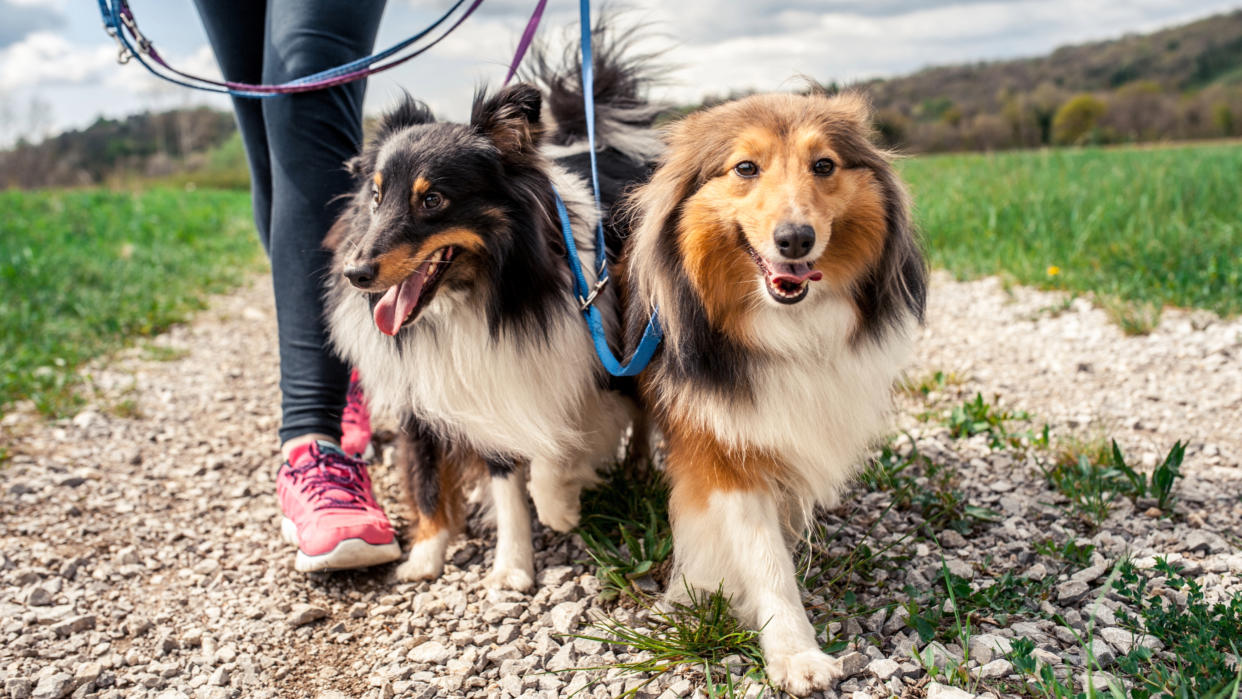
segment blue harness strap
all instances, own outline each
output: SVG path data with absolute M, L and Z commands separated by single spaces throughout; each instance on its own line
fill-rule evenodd
M 658 309 L 654 309 L 636 349 L 629 362 L 623 366 L 608 345 L 601 314 L 594 304 L 596 296 L 610 279 L 607 268 L 607 252 L 602 217 L 597 223 L 595 232 L 597 280 L 593 287 L 588 284 L 582 271 L 567 209 L 558 192 L 553 188 L 554 196 L 573 279 L 575 293 L 589 328 L 598 357 L 609 374 L 620 377 L 635 376 L 645 369 L 661 342 L 663 333 L 658 318 Z M 594 199 L 597 210 L 601 208 L 595 144 L 595 118 L 593 84 L 593 56 L 591 43 L 590 0 L 580 0 L 581 51 L 582 55 L 582 85 Z

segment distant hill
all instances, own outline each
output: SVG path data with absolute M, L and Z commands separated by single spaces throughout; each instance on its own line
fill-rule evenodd
M 208 152 L 224 143 L 236 130 L 231 113 L 204 108 L 137 114 L 118 120 L 101 118 L 85 129 L 68 131 L 35 144 L 20 143 L 13 149 L 0 153 L 0 186 L 25 188 L 98 184 L 120 174 L 145 177 L 158 177 L 201 166 L 206 161 Z
M 1169 90 L 1183 91 L 1200 89 L 1216 83 L 1237 84 L 1242 82 L 1242 10 L 1215 16 L 1147 35 L 1129 35 L 1119 39 L 1061 47 L 1044 57 L 928 68 L 908 76 L 865 83 L 879 105 L 898 106 L 939 98 L 949 98 L 959 105 L 987 104 L 994 100 L 999 91 L 1024 91 L 1045 83 L 1066 91 L 1109 91 L 1138 80 L 1152 81 Z
M 880 113 L 878 126 L 891 143 L 919 150 L 935 150 L 1037 146 L 1052 143 L 1138 141 L 1160 139 L 1242 136 L 1242 9 L 1149 34 L 1062 47 L 1043 57 L 928 68 L 907 76 L 862 83 Z M 1063 131 L 1060 140 L 1053 125 L 1058 111 L 1077 97 L 1089 96 L 1094 101 L 1079 99 L 1077 110 L 1095 116 Z

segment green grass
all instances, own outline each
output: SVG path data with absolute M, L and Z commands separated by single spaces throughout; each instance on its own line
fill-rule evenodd
M 1123 681 L 1125 685 L 1099 682 L 1094 689 L 1076 690 L 1064 675 L 1079 672 L 1076 668 L 1058 668 L 1041 663 L 1032 655 L 1037 645 L 1026 637 L 1014 640 L 1008 658 L 1025 683 L 1005 688 L 1014 694 L 1051 699 L 1093 699 L 1097 698 L 1136 699 L 1174 698 L 1237 699 L 1242 685 L 1242 666 L 1238 662 L 1242 641 L 1242 594 L 1236 593 L 1221 601 L 1209 602 L 1199 582 L 1184 576 L 1179 568 L 1158 558 L 1153 569 L 1141 570 L 1124 560 L 1109 578 L 1112 597 L 1125 605 L 1116 613 L 1121 627 L 1133 633 L 1136 641 L 1146 636 L 1160 643 L 1134 643 L 1133 649 L 1118 655 L 1114 664 L 1102 669 L 1087 645 L 1094 629 L 1088 626 L 1086 639 L 1080 638 L 1090 671 L 1103 670 Z M 1173 603 L 1160 592 L 1161 587 L 1185 596 L 1184 603 Z
M 1157 509 L 1166 514 L 1171 512 L 1175 500 L 1173 489 L 1176 480 L 1182 476 L 1180 469 L 1186 447 L 1180 442 L 1175 443 L 1161 464 L 1156 467 L 1150 475 L 1137 471 L 1127 463 L 1117 443 L 1113 441 L 1108 451 L 1092 447 L 1085 453 L 1062 452 L 1052 463 L 1039 465 L 1047 482 L 1068 500 L 1067 510 L 1092 528 L 1099 526 L 1110 514 L 1113 501 L 1119 496 L 1125 496 L 1138 503 L 1139 499 L 1150 498 Z
M 731 671 L 746 668 L 743 684 L 766 685 L 758 632 L 741 625 L 732 613 L 729 601 L 720 590 L 710 594 L 687 588 L 688 601 L 671 602 L 665 610 L 652 609 L 655 623 L 648 628 L 631 626 L 612 619 L 604 619 L 593 625 L 601 634 L 597 635 L 580 635 L 576 637 L 625 647 L 631 652 L 646 653 L 645 659 L 618 663 L 612 666 L 644 677 L 642 684 L 620 696 L 633 696 L 663 674 L 681 665 L 690 665 L 701 669 L 704 675 L 704 688 L 709 696 L 737 696 L 740 687 L 736 686 Z M 735 668 L 729 659 L 736 659 L 739 667 Z
M 83 191 L 0 192 L 0 322 L 0 410 L 13 401 L 30 398 L 44 414 L 59 415 L 72 410 L 79 400 L 77 368 L 85 361 L 120 348 L 133 337 L 155 335 L 205 305 L 209 294 L 233 287 L 261 268 L 263 255 L 253 231 L 248 194 L 236 192 L 200 191 L 193 193 L 162 189 L 137 192 Z
M 640 601 L 667 582 L 667 566 L 674 547 L 668 513 L 668 488 L 661 474 L 653 466 L 617 464 L 607 475 L 603 483 L 584 493 L 582 504 L 582 519 L 577 530 L 604 586 L 601 597 L 607 601 L 623 594 Z
M 1228 316 L 1242 312 L 1242 264 L 1242 200 L 1237 193 L 1242 164 L 1242 145 L 1214 144 L 1187 147 L 1127 149 L 1066 149 L 981 155 L 977 154 L 919 157 L 900 162 L 900 170 L 911 186 L 931 263 L 965 279 L 1001 273 L 1025 284 L 1097 294 L 1103 304 L 1122 302 L 1113 315 L 1139 333 L 1152 322 L 1141 309 L 1161 306 L 1202 307 Z

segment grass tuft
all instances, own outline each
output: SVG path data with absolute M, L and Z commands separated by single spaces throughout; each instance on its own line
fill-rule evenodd
M 638 628 L 609 618 L 592 624 L 601 635 L 577 635 L 582 639 L 623 646 L 631 652 L 645 654 L 644 659 L 618 663 L 611 666 L 629 672 L 645 675 L 644 682 L 619 696 L 632 696 L 663 674 L 682 665 L 696 666 L 703 671 L 708 696 L 733 696 L 735 692 L 731 659 L 736 658 L 749 667 L 744 680 L 765 686 L 768 682 L 762 672 L 763 663 L 758 632 L 744 627 L 733 615 L 729 601 L 719 589 L 713 593 L 699 592 L 687 586 L 688 602 L 670 602 L 666 609 L 651 609 L 651 628 Z M 581 671 L 599 668 L 576 668 Z
M 1114 297 L 1096 295 L 1097 303 L 1117 326 L 1128 336 L 1136 336 L 1147 335 L 1159 325 L 1162 313 L 1162 307 L 1146 302 L 1125 300 Z
M 651 464 L 635 467 L 619 464 L 607 474 L 603 483 L 583 495 L 582 518 L 578 531 L 604 585 L 601 599 L 610 600 L 622 594 L 638 600 L 659 589 L 667 582 L 667 568 L 673 549 L 673 542 L 667 507 L 668 488 L 661 474 Z

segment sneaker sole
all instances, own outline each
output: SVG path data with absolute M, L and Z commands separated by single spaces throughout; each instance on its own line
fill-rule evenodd
M 296 525 L 289 518 L 282 518 L 281 530 L 283 538 L 298 549 L 295 560 L 295 569 L 300 572 L 312 572 L 342 570 L 362 568 L 393 562 L 401 557 L 401 550 L 396 540 L 385 544 L 371 544 L 362 539 L 354 538 L 342 540 L 329 552 L 317 555 L 309 555 L 302 551 L 298 542 Z

